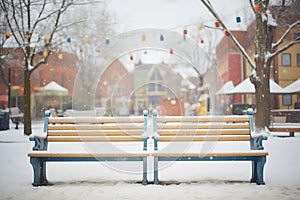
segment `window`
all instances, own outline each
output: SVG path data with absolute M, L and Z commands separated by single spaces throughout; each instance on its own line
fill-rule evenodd
M 39 86 L 40 84 L 39 77 L 40 79 L 40 74 L 38 70 L 36 70 L 34 78 L 34 84 L 35 86 Z
M 155 91 L 155 83 L 149 83 L 149 91 Z
M 158 91 L 164 91 L 164 87 L 162 83 L 159 83 L 158 86 Z
M 285 53 L 281 55 L 281 65 L 284 66 L 291 66 L 291 54 L 289 53 Z
M 300 67 L 300 54 L 297 54 L 297 66 Z
M 71 86 L 73 85 L 73 81 L 71 80 L 73 80 L 71 75 L 69 75 L 68 80 L 68 85 Z
M 284 94 L 286 95 L 282 95 L 282 104 L 285 106 L 291 106 L 292 104 L 292 96 L 289 94 Z
M 65 78 L 64 74 L 61 74 L 61 86 L 65 87 Z
M 300 40 L 300 33 L 294 33 L 294 39 L 295 41 Z
M 56 83 L 56 76 L 55 72 L 52 72 L 52 81 L 55 81 Z

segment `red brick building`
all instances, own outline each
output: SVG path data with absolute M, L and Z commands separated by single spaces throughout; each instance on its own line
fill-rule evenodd
M 69 90 L 69 94 L 72 94 L 73 89 L 73 85 L 76 77 L 77 72 L 76 59 L 74 55 L 70 53 L 52 53 L 48 58 L 47 64 L 44 64 L 39 67 L 32 73 L 31 82 L 31 86 L 32 90 L 36 87 L 42 87 L 46 85 L 52 81 L 54 81 L 63 87 L 67 88 Z
M 234 86 L 235 85 L 239 84 L 243 79 L 244 81 L 245 73 L 245 67 L 244 60 L 242 56 L 238 50 L 232 42 L 229 37 L 223 37 L 221 41 L 219 43 L 216 48 L 216 53 L 218 61 L 219 80 L 218 85 L 220 89 L 227 81 L 233 81 Z M 244 39 L 248 36 L 245 35 L 248 34 L 244 31 L 231 31 L 231 35 L 232 33 L 242 45 L 244 45 L 246 40 Z M 242 96 L 240 95 L 235 95 L 234 98 L 234 102 L 237 103 L 242 103 L 243 101 Z M 226 100 L 230 97 L 225 97 L 227 98 Z
M 76 60 L 75 56 L 73 54 L 62 52 L 58 53 L 52 52 L 48 58 L 47 63 L 40 66 L 35 70 L 33 72 L 31 76 L 31 89 L 32 93 L 43 87 L 52 81 L 56 82 L 69 90 L 69 94 L 72 94 L 73 86 L 77 71 Z M 23 111 L 23 106 L 24 66 L 24 57 L 21 50 L 17 50 L 8 55 L 3 66 L 2 67 L 5 80 L 9 80 L 9 69 L 10 71 L 11 93 L 11 107 L 17 106 Z M 7 99 L 8 92 L 8 88 L 2 79 L 0 82 L 0 94 L 3 99 Z M 11 49 L 7 48 L 3 48 L 3 54 L 7 54 Z M 8 102 L 3 101 L 1 107 L 6 107 Z M 37 55 L 35 59 L 37 61 L 43 57 Z
M 114 112 L 110 114 L 117 115 L 126 115 L 130 114 L 129 105 L 131 101 L 134 88 L 133 83 L 132 73 L 118 60 L 114 60 L 102 73 L 98 85 L 95 97 L 96 99 L 96 107 L 106 107 L 111 110 L 106 112 Z

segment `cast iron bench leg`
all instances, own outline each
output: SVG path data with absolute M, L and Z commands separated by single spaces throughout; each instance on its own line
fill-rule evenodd
M 156 186 L 159 182 L 158 177 L 158 157 L 154 157 L 154 183 Z
M 258 179 L 257 174 L 257 161 L 255 160 L 253 161 L 252 162 L 252 177 L 250 181 L 252 183 L 256 183 Z
M 145 185 L 148 183 L 147 178 L 147 157 L 143 157 L 143 177 L 142 184 Z
M 15 129 L 18 129 L 19 119 L 17 117 L 15 122 L 16 126 Z
M 255 182 L 259 185 L 265 185 L 265 183 L 263 179 L 263 176 L 264 166 L 266 162 L 266 158 L 264 155 L 263 157 L 259 157 L 257 163 L 257 182 Z
M 33 186 L 38 186 L 47 185 L 46 172 L 46 163 L 41 161 L 41 159 L 39 158 L 30 158 L 30 162 L 32 165 L 34 173 L 34 179 Z

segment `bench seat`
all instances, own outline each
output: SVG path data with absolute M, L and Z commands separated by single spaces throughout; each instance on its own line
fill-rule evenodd
M 150 154 L 148 153 L 84 153 L 80 152 L 76 153 L 71 152 L 71 153 L 50 152 L 46 151 L 34 151 L 36 152 L 32 152 L 28 153 L 28 156 L 32 157 L 43 158 L 77 158 L 75 157 L 82 158 L 101 158 L 99 157 L 106 158 L 113 158 L 115 157 L 120 158 L 120 157 L 140 158 L 150 156 Z
M 228 157 L 231 159 L 230 157 L 237 157 L 241 158 L 252 157 L 267 156 L 268 154 L 268 152 L 259 150 L 258 151 L 240 152 L 225 152 L 205 153 L 192 153 L 194 152 L 183 153 L 177 152 L 179 153 L 169 152 L 154 152 L 151 154 L 153 157 L 157 157 L 161 160 L 165 159 L 166 157 L 175 158 L 183 157 L 187 157 L 187 159 L 191 158 L 200 159 L 198 160 L 206 159 L 213 160 L 214 158 L 221 157 Z

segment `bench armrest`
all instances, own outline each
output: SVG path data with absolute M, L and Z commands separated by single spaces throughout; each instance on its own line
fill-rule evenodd
M 41 133 L 33 133 L 29 136 L 29 140 L 35 142 L 33 149 L 33 151 L 36 151 L 47 150 L 48 143 L 47 139 L 48 125 L 48 119 L 51 115 L 51 113 L 48 109 L 47 111 L 45 111 L 44 125 L 43 132 Z
M 143 150 L 146 151 L 147 151 L 147 141 L 149 138 L 148 134 L 144 133 L 144 135 L 143 133 L 141 137 L 143 141 Z
M 30 136 L 29 139 L 30 141 L 34 141 L 34 147 L 31 149 L 34 151 L 38 151 L 47 150 L 48 143 L 46 138 L 35 136 Z
M 158 149 L 158 141 L 160 136 L 158 136 L 160 135 L 156 133 L 158 132 L 154 133 L 152 136 L 153 141 L 154 139 L 154 150 L 157 151 Z
M 264 150 L 263 144 L 262 142 L 263 140 L 267 140 L 267 137 L 263 136 L 260 136 L 256 137 L 251 137 L 250 144 L 251 151 L 252 150 Z

